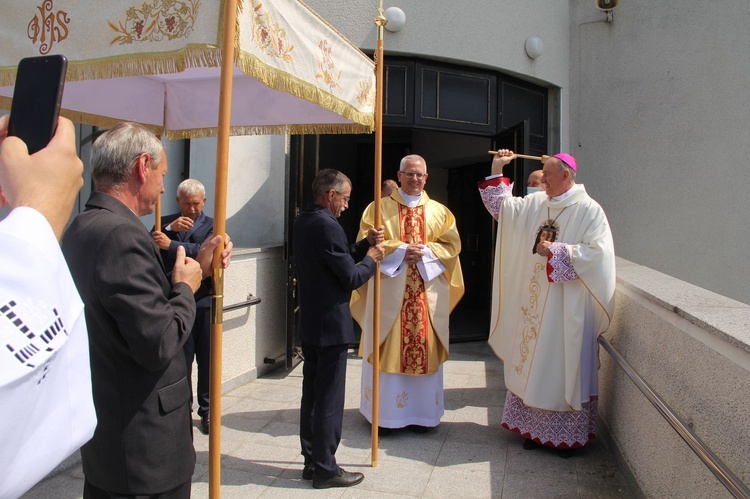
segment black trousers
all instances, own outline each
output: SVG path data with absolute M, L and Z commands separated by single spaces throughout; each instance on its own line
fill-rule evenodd
M 197 387 L 198 415 L 202 416 L 209 413 L 210 343 L 211 319 L 211 307 L 198 306 L 196 310 L 196 314 L 195 321 L 188 339 L 183 347 L 186 361 L 188 381 L 191 388 L 191 396 L 190 403 L 192 408 L 192 364 L 194 356 L 197 362 Z
M 348 345 L 339 345 L 327 347 L 316 347 L 302 343 L 302 348 L 304 357 L 303 374 L 303 388 L 300 417 L 300 435 L 302 454 L 306 465 L 315 465 L 315 478 L 323 479 L 328 478 L 338 473 L 339 469 L 335 459 L 335 453 L 341 440 L 345 395 L 346 368 Z
M 190 480 L 169 491 L 161 493 L 138 495 L 116 493 L 103 490 L 93 485 L 86 479 L 84 483 L 83 499 L 190 499 L 191 495 L 191 482 Z

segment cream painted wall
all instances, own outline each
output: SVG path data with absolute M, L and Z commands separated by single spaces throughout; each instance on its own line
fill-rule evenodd
M 283 136 L 247 136 L 230 138 L 229 164 L 227 194 L 227 231 L 237 248 L 263 248 L 283 246 L 285 221 L 285 187 L 287 138 Z M 206 187 L 208 200 L 205 210 L 209 216 L 213 216 L 215 195 L 216 138 L 193 139 L 190 152 L 191 176 L 203 182 Z
M 750 303 L 750 288 L 743 260 L 745 251 L 750 245 L 750 232 L 744 230 L 750 205 L 748 194 L 747 159 L 750 155 L 750 31 L 750 4 L 745 0 L 658 2 L 646 0 L 627 0 L 619 3 L 612 24 L 603 22 L 603 16 L 593 9 L 592 0 L 571 1 L 571 151 L 579 159 L 581 181 L 606 210 L 613 230 L 617 255 L 743 302 Z

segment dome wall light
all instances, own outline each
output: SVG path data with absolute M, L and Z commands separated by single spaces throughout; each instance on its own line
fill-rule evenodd
M 395 7 L 388 7 L 383 13 L 384 17 L 387 19 L 387 23 L 384 28 L 390 32 L 397 32 L 401 30 L 405 26 L 406 22 L 406 16 L 404 12 L 401 8 Z
M 542 54 L 544 49 L 542 40 L 538 36 L 533 36 L 527 38 L 525 42 L 525 50 L 529 58 L 534 59 L 539 58 Z

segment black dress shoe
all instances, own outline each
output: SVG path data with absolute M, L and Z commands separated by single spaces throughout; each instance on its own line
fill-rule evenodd
M 573 456 L 575 452 L 575 449 L 569 448 L 565 448 L 567 449 L 558 449 L 558 454 L 561 458 L 566 459 L 567 459 Z
M 304 466 L 302 474 L 302 479 L 307 480 L 312 480 L 314 475 L 315 467 L 314 465 L 310 464 Z
M 357 472 L 348 472 L 341 468 L 337 474 L 325 479 L 321 479 L 313 478 L 313 487 L 317 489 L 324 489 L 334 487 L 347 487 L 357 485 L 364 479 L 364 474 Z
M 422 434 L 427 432 L 429 428 L 425 426 L 417 425 L 408 425 L 407 428 L 414 433 L 421 434 Z
M 387 436 L 391 434 L 392 432 L 392 428 L 378 427 L 378 435 L 381 436 Z
M 532 450 L 537 448 L 541 444 L 539 444 L 533 440 L 526 438 L 523 444 L 523 449 L 528 450 Z
M 206 414 L 201 416 L 201 423 L 200 428 L 203 434 L 208 435 L 209 433 L 209 415 L 208 413 Z

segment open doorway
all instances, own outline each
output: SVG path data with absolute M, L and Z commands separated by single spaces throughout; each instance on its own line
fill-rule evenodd
M 498 137 L 481 137 L 465 134 L 393 127 L 384 130 L 382 177 L 395 179 L 401 157 L 414 153 L 424 157 L 428 166 L 429 180 L 424 188 L 431 198 L 447 206 L 455 216 L 462 244 L 460 259 L 466 288 L 465 296 L 451 315 L 450 342 L 458 342 L 482 340 L 487 338 L 489 330 L 495 222 L 487 213 L 478 194 L 476 183 L 490 173 L 491 156 L 487 153 L 505 133 Z M 374 143 L 372 135 L 329 135 L 301 141 L 305 148 L 306 184 L 310 183 L 317 169 L 335 168 L 346 174 L 352 181 L 352 200 L 348 209 L 339 220 L 351 242 L 357 237 L 361 213 L 373 199 L 374 189 Z M 309 185 L 299 185 L 301 191 L 297 204 L 300 209 L 309 201 Z

